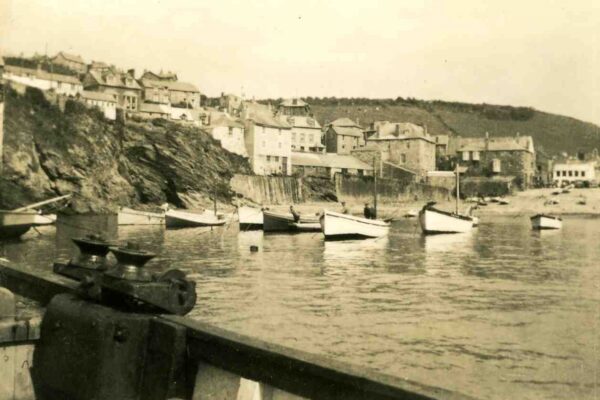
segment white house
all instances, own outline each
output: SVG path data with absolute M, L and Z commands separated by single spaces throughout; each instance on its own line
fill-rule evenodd
M 596 179 L 595 174 L 596 161 L 576 161 L 574 160 L 561 163 L 555 163 L 553 166 L 553 170 L 552 174 L 554 182 L 560 186 L 565 182 L 571 183 L 576 182 L 589 182 Z
M 83 90 L 83 86 L 80 80 L 76 77 L 68 75 L 50 73 L 41 69 L 33 69 L 10 65 L 5 65 L 3 76 L 4 80 L 19 83 L 28 86 L 37 88 L 41 90 L 54 90 L 57 94 L 61 94 L 71 96 L 75 96 Z
M 210 132 L 214 139 L 219 140 L 223 148 L 233 153 L 246 157 L 248 156 L 245 143 L 245 128 L 243 122 L 238 119 L 233 117 L 227 113 L 219 112 L 210 112 L 208 119 L 208 124 L 207 128 Z
M 313 116 L 309 105 L 301 99 L 288 99 L 283 101 L 278 105 L 277 114 L 278 119 L 284 123 L 291 126 L 292 144 L 292 151 L 297 151 L 324 152 L 325 147 L 322 143 L 321 127 L 319 123 Z
M 278 120 L 270 108 L 266 106 L 252 102 L 244 103 L 242 114 L 245 126 L 245 137 L 246 147 L 252 168 L 254 173 L 260 175 L 269 175 L 273 174 L 282 175 L 291 175 L 292 171 L 291 164 L 291 127 L 283 122 Z
M 107 119 L 114 120 L 116 119 L 116 114 L 117 102 L 112 95 L 106 93 L 98 92 L 88 91 L 82 90 L 78 98 L 89 107 L 98 107 L 104 114 Z

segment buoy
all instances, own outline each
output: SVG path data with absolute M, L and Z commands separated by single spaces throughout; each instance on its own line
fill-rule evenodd
M 259 248 L 259 247 L 255 245 L 251 245 L 253 246 L 250 246 L 250 251 L 253 252 L 258 252 Z

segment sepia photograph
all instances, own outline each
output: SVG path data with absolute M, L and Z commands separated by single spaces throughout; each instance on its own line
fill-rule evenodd
M 595 0 L 451 0 L 167 0 L 0 0 L 0 400 L 503 400 L 600 400 L 600 3 Z

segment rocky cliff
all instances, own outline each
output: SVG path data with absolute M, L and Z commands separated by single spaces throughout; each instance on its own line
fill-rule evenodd
M 20 94 L 10 88 L 5 96 L 3 168 L 0 178 L 0 208 L 8 209 L 61 194 L 74 193 L 71 210 L 81 213 L 113 211 L 116 206 L 154 206 L 167 202 L 179 207 L 195 207 L 208 204 L 214 194 L 222 201 L 230 201 L 232 194 L 228 181 L 236 173 L 251 173 L 246 159 L 226 151 L 211 136 L 201 129 L 161 120 L 151 122 L 107 121 L 98 110 L 90 109 L 75 101 L 66 101 L 61 107 L 38 90 L 29 88 Z

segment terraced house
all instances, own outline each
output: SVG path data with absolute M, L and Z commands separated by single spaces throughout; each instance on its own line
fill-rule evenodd
M 143 101 L 148 102 L 162 104 L 169 104 L 170 106 L 182 108 L 196 108 L 200 106 L 200 91 L 196 86 L 190 83 L 179 81 L 177 75 L 171 72 L 165 73 L 154 73 L 150 71 L 145 71 L 139 81 L 143 90 Z
M 117 107 L 129 112 L 139 112 L 142 89 L 135 79 L 133 69 L 127 72 L 123 72 L 109 69 L 104 71 L 91 70 L 84 76 L 83 85 L 86 90 L 101 92 L 112 96 L 117 102 Z
M 68 53 L 60 51 L 56 56 L 54 56 L 51 60 L 53 64 L 61 65 L 66 67 L 81 74 L 85 73 L 87 69 L 87 65 L 81 56 Z
M 482 176 L 491 177 L 495 176 L 514 177 L 516 184 L 523 188 L 527 188 L 533 185 L 536 172 L 536 155 L 532 136 L 514 136 L 490 137 L 487 132 L 484 138 L 457 138 L 457 158 L 462 165 L 468 167 L 467 174 L 471 176 Z
M 433 137 L 427 133 L 426 127 L 406 122 L 375 121 L 371 125 L 370 130 L 371 134 L 367 140 L 367 148 L 375 148 L 381 151 L 384 156 L 383 160 L 387 162 L 414 172 L 417 176 L 425 177 L 428 171 L 432 171 L 436 169 L 436 143 Z
M 365 141 L 362 127 L 355 122 L 348 118 L 340 118 L 335 120 L 326 126 L 325 137 L 325 144 L 327 153 L 347 154 L 351 154 L 352 150 L 358 149 L 365 146 Z
M 324 152 L 325 147 L 321 141 L 321 126 L 313 116 L 309 105 L 301 99 L 288 99 L 282 101 L 277 108 L 277 115 L 279 120 L 291 126 L 291 141 L 292 151 Z
M 34 69 L 11 65 L 5 65 L 3 74 L 4 80 L 19 83 L 28 86 L 37 88 L 41 90 L 53 90 L 55 93 L 70 96 L 75 96 L 83 90 L 82 82 L 74 76 L 52 73 L 45 71 L 40 68 Z
M 291 156 L 291 127 L 285 123 L 276 118 L 271 108 L 264 105 L 252 102 L 245 102 L 243 106 L 242 117 L 245 127 L 245 141 L 246 147 L 252 168 L 255 174 L 264 175 L 291 175 L 292 171 Z

